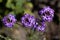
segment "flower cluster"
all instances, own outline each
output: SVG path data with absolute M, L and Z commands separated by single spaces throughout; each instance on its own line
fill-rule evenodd
M 34 17 L 35 16 L 33 16 L 29 14 L 23 14 L 25 15 L 21 17 L 21 23 L 26 27 L 38 30 L 39 31 L 44 31 L 46 26 L 45 22 L 48 21 L 48 22 L 52 21 L 52 19 L 54 16 L 54 10 L 49 7 L 45 7 L 40 11 L 39 12 L 39 13 L 42 18 L 42 20 L 39 19 Z M 17 20 L 15 19 L 15 15 L 11 14 L 6 15 L 8 16 L 4 16 L 4 19 L 3 17 L 2 21 L 4 24 L 4 25 L 8 27 L 12 27 L 15 23 Z
M 4 16 L 4 18 L 2 20 L 3 24 L 8 27 L 12 27 L 17 20 L 15 19 L 15 15 L 11 14 L 6 15 L 8 16 Z
M 45 29 L 45 25 L 46 26 L 44 21 L 40 21 L 39 19 L 35 19 L 35 17 L 30 15 L 31 14 L 25 14 L 21 19 L 22 23 L 24 26 L 29 28 L 36 29 L 39 31 L 43 31 Z
M 48 21 L 48 22 L 52 21 L 52 19 L 54 16 L 54 10 L 52 9 L 48 6 L 49 7 L 45 7 L 40 11 L 39 12 L 39 13 L 44 21 Z

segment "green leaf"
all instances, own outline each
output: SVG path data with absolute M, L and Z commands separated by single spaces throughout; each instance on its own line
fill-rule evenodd
M 14 10 L 13 12 L 12 10 L 11 12 L 5 11 L 5 15 L 10 14 L 8 13 L 15 14 Z
M 25 1 L 26 3 L 26 0 L 16 0 L 16 12 L 19 13 L 23 12 L 23 5 Z
M 3 0 L 0 0 L 0 4 L 2 1 Z
M 11 8 L 14 9 L 15 7 L 13 3 L 12 4 L 13 0 L 7 0 L 6 6 L 7 8 Z

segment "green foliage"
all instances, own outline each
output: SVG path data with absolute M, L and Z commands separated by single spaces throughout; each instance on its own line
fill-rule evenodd
M 11 8 L 14 9 L 15 7 L 13 3 L 12 4 L 13 0 L 7 0 L 6 6 L 7 8 Z
M 6 40 L 13 40 L 11 38 L 2 36 L 1 34 L 0 36 L 0 40 L 2 40 L 2 38 Z
M 7 0 L 6 7 L 9 8 L 13 9 L 13 11 L 17 12 L 14 14 L 22 13 L 23 11 L 23 5 L 25 1 L 26 3 L 26 0 Z
M 15 8 L 17 13 L 21 13 L 23 10 L 23 3 L 27 1 L 25 0 L 16 0 L 16 7 Z
M 0 0 L 1 3 L 3 1 L 1 0 Z
M 30 30 L 30 32 L 28 36 L 27 35 L 27 40 L 43 40 L 43 32 L 33 31 L 35 30 Z

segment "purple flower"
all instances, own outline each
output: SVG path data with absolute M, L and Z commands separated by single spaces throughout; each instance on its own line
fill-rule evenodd
M 45 27 L 46 27 L 45 23 L 40 23 L 42 24 L 37 26 L 39 27 L 35 28 L 39 31 L 45 31 Z
M 3 22 L 5 26 L 10 27 L 12 27 L 17 20 L 15 19 L 15 15 L 11 14 L 6 15 L 8 16 L 4 16 L 3 20 L 2 18 L 2 22 Z
M 54 10 L 49 7 L 45 7 L 40 11 L 39 12 L 39 13 L 44 21 L 48 21 L 48 22 L 52 21 L 52 19 L 54 16 Z
M 33 24 L 35 24 L 35 20 L 34 16 L 28 15 L 30 14 L 25 14 L 21 19 L 22 23 L 24 26 L 29 28 L 33 27 Z
M 37 18 L 35 25 L 34 23 L 34 28 L 38 30 L 39 31 L 45 31 L 46 24 L 45 23 L 43 20 L 41 21 L 38 19 Z

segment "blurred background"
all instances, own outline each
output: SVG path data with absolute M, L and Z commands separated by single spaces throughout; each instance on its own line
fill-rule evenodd
M 60 0 L 0 0 L 0 40 L 60 40 Z M 33 15 L 35 15 L 36 18 L 39 18 L 38 13 L 39 9 L 40 11 L 43 7 L 47 6 L 50 6 L 53 10 L 54 8 L 55 13 L 54 11 L 54 16 L 53 21 L 49 23 L 47 21 L 46 25 L 47 23 L 46 31 L 44 32 L 39 32 L 41 31 L 37 32 L 39 31 L 34 31 L 30 29 L 26 28 L 21 25 L 21 23 L 19 23 L 19 18 L 21 18 L 24 13 L 24 10 L 28 11 L 24 8 L 30 9 L 31 10 L 27 12 Z M 18 21 L 17 22 L 14 26 L 13 28 L 8 28 L 4 26 L 1 20 L 4 16 L 8 14 L 8 13 L 12 13 L 16 15 L 18 17 L 16 17 Z M 27 2 L 30 2 L 32 5 L 29 4 L 27 7 Z M 33 7 L 28 7 L 31 6 Z M 17 23 L 18 23 L 18 24 L 17 25 Z

